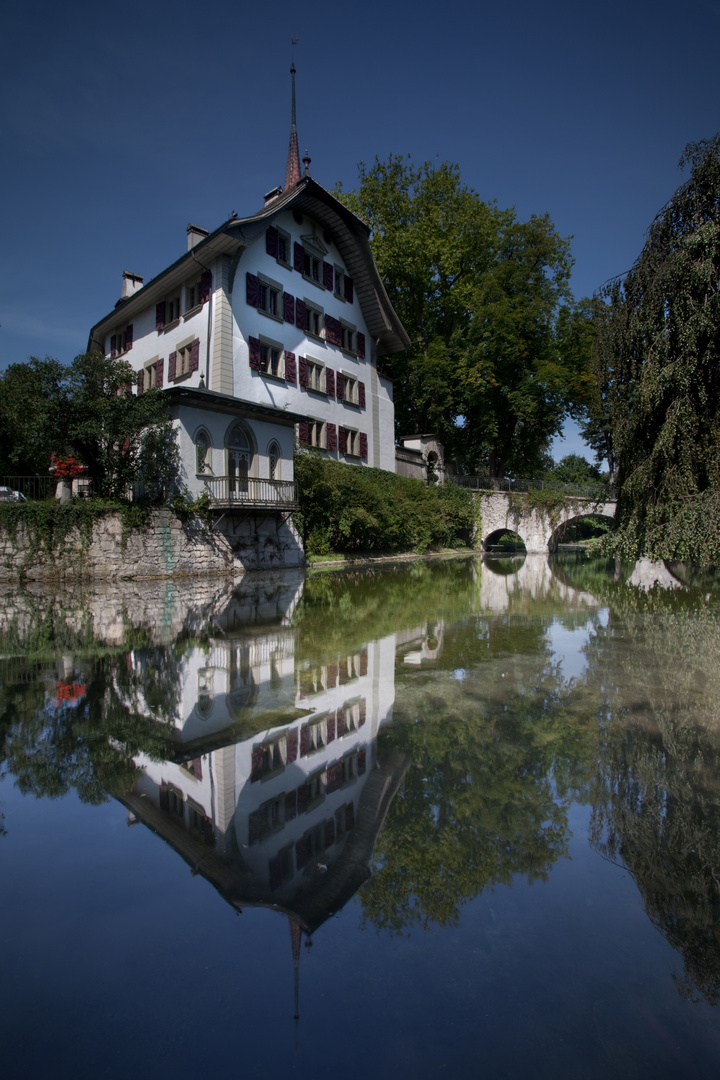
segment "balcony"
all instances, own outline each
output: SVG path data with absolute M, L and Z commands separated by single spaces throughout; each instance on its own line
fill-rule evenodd
M 275 508 L 285 510 L 292 510 L 298 508 L 295 482 L 253 478 L 241 478 L 233 476 L 203 478 L 213 508 Z

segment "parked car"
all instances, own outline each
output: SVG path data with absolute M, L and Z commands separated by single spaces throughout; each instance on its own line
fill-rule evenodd
M 0 487 L 0 502 L 22 502 L 27 501 L 26 497 L 19 491 L 6 487 Z

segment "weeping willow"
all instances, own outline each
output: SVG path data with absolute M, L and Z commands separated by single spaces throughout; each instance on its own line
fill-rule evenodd
M 630 557 L 648 555 L 655 558 L 684 559 L 703 565 L 720 562 L 720 167 L 720 133 L 710 140 L 688 145 L 679 164 L 690 169 L 690 176 L 652 222 L 644 249 L 628 274 L 605 287 L 597 314 L 596 367 L 607 410 L 612 416 L 614 452 L 618 463 L 617 528 L 611 543 L 617 553 Z

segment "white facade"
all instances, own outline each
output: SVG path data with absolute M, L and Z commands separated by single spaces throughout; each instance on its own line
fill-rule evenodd
M 207 478 L 232 476 L 234 465 L 231 441 L 234 415 L 246 429 L 248 446 L 247 476 L 292 481 L 292 435 L 337 460 L 395 471 L 394 416 L 391 381 L 378 373 L 377 358 L 408 346 L 408 339 L 388 299 L 370 253 L 367 227 L 307 175 L 284 192 L 273 193 L 260 213 L 245 219 L 232 218 L 209 235 L 189 226 L 187 254 L 146 285 L 137 275 L 125 274 L 122 301 L 92 329 L 88 348 L 126 359 L 135 370 L 136 394 L 155 386 L 165 389 L 179 435 L 186 487 L 195 496 L 205 489 Z

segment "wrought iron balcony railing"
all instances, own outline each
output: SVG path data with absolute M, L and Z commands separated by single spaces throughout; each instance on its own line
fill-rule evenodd
M 291 481 L 282 481 L 254 478 L 241 478 L 229 476 L 203 478 L 212 504 L 218 507 L 276 507 L 286 509 L 292 509 L 298 506 L 295 483 Z

